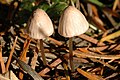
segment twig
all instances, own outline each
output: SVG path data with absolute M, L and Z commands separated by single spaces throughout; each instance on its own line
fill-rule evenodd
M 54 61 L 54 62 L 49 65 L 52 69 L 53 68 L 55 67 L 63 61 L 59 58 L 58 59 Z M 46 68 L 39 72 L 39 75 L 43 76 L 44 75 L 50 71 L 50 70 L 47 66 Z
M 2 72 L 3 73 L 5 73 L 5 66 L 4 61 L 2 55 L 2 46 L 0 46 L 0 61 Z
M 27 53 L 31 40 L 32 39 L 26 39 L 26 42 L 25 40 L 23 50 L 20 56 L 20 60 L 24 62 L 26 62 L 26 57 Z M 20 70 L 19 77 L 21 80 L 23 78 L 23 74 Z
M 119 3 L 119 0 L 115 0 L 114 3 L 112 10 L 115 11 L 116 8 Z
M 98 40 L 95 39 L 84 34 L 81 34 L 79 37 L 88 41 L 94 44 L 98 44 L 98 41 Z M 101 46 L 106 45 L 104 43 L 100 43 L 99 45 Z
M 103 78 L 93 74 L 87 72 L 79 68 L 77 68 L 77 71 L 84 76 L 91 80 L 106 80 L 104 79 Z
M 73 54 L 77 56 L 78 57 L 88 58 L 92 58 L 105 59 L 120 59 L 120 55 L 114 55 L 116 56 L 110 55 L 104 55 L 96 54 L 92 52 L 87 53 L 83 53 L 79 51 L 75 50 Z
M 103 12 L 109 20 L 114 27 L 117 25 L 117 24 L 113 18 L 111 18 L 113 17 L 109 15 L 111 14 L 108 14 L 104 9 Z
M 6 65 L 6 72 L 7 72 L 11 61 L 14 50 L 16 45 L 17 39 L 18 37 L 16 35 L 15 42 L 14 41 L 13 46 L 10 52 L 10 53 L 8 61 Z
M 68 71 L 68 66 L 64 63 L 63 62 L 63 66 L 65 70 L 66 80 L 70 80 L 70 77 Z
M 116 70 L 116 68 L 107 63 L 104 62 L 96 59 L 90 59 L 94 62 L 98 62 L 110 68 L 111 69 Z

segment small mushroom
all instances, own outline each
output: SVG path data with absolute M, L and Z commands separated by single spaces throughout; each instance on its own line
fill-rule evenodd
M 59 22 L 58 33 L 61 35 L 65 37 L 68 37 L 69 39 L 69 49 L 70 57 L 69 55 L 70 63 L 71 71 L 73 72 L 74 71 L 73 58 L 73 53 L 72 38 L 75 36 L 77 36 L 84 33 L 88 30 L 89 26 L 89 25 L 86 19 L 82 13 L 77 9 L 73 6 L 68 6 L 64 11 L 60 18 Z
M 44 66 L 45 65 L 47 65 L 46 58 L 45 57 L 43 43 L 43 39 L 47 38 L 48 37 L 53 34 L 54 31 L 52 21 L 51 20 L 44 10 L 40 9 L 36 9 L 33 13 L 29 20 L 28 19 L 27 28 L 27 32 L 31 38 L 38 39 L 39 40 L 40 38 L 40 47 L 43 61 Z

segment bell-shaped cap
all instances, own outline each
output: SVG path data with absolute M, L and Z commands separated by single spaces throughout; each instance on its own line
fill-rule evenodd
M 70 37 L 77 36 L 84 33 L 88 30 L 89 26 L 89 25 L 86 19 L 82 13 L 77 9 L 73 6 L 70 6 L 66 8 L 60 18 L 59 22 L 58 33 L 63 36 L 66 37 Z
M 28 21 L 27 26 L 27 32 L 31 38 L 38 39 L 43 39 L 53 34 L 54 31 L 52 21 L 51 20 L 45 11 L 41 9 L 36 9 L 33 13 L 32 15 Z

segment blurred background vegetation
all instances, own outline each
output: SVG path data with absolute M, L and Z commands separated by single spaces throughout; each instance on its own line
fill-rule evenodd
M 53 38 L 58 40 L 62 40 L 65 41 L 66 39 L 61 36 L 57 33 L 57 27 L 59 23 L 59 18 L 64 9 L 69 5 L 70 5 L 70 0 L 0 0 L 0 35 L 3 35 L 4 40 L 9 44 L 11 43 L 11 36 L 19 36 L 19 35 L 26 26 L 26 24 L 30 16 L 35 9 L 40 8 L 46 11 L 49 16 L 51 19 L 53 23 L 55 31 L 55 34 L 52 35 Z M 117 31 L 119 28 L 120 14 L 119 16 L 120 10 L 120 4 L 119 6 L 120 1 L 118 0 L 72 0 L 76 8 L 77 8 L 84 14 L 88 21 L 90 25 L 88 32 L 86 32 L 87 35 L 92 36 L 102 34 L 108 30 L 113 28 L 113 32 Z M 102 36 L 100 36 L 96 39 L 100 40 Z M 7 49 L 7 46 L 6 47 Z
M 40 8 L 46 11 L 50 17 L 52 19 L 53 23 L 58 23 L 58 22 L 60 15 L 65 8 L 69 5 L 69 0 L 0 0 L 0 29 L 1 27 L 0 32 L 3 31 L 8 30 L 10 27 L 11 26 L 19 28 L 25 27 L 25 25 L 32 12 L 37 8 Z M 88 4 L 92 4 L 97 7 L 98 13 L 100 18 L 104 20 L 104 16 L 103 18 L 101 9 L 110 8 L 112 8 L 114 1 L 115 0 L 104 0 L 106 1 L 100 0 L 73 0 L 73 1 L 77 8 L 79 8 L 82 12 L 88 19 L 89 20 L 90 20 L 88 16 L 91 16 L 90 12 L 89 14 Z M 119 20 L 117 17 L 117 21 Z
M 68 5 L 68 1 L 66 0 L 50 0 L 52 1 L 48 0 L 0 0 L 0 24 L 1 24 L 0 27 L 1 28 L 0 31 L 3 31 L 7 29 L 8 26 L 8 24 L 10 29 L 10 25 L 19 27 L 25 27 L 24 25 L 27 21 L 31 14 L 36 8 L 40 8 L 46 11 L 53 21 L 59 20 L 58 19 L 61 13 Z
M 8 32 L 8 31 L 11 27 L 12 26 L 15 31 L 15 32 L 19 32 L 21 28 L 22 28 L 26 27 L 26 22 L 27 24 L 28 19 L 32 13 L 36 8 L 40 8 L 46 11 L 49 16 L 53 22 L 57 27 L 59 19 L 59 18 L 62 12 L 69 4 L 69 1 L 71 0 L 0 0 L 0 32 Z M 118 24 L 120 19 L 117 17 L 120 17 L 119 14 L 119 9 L 117 11 L 113 10 L 115 3 L 118 0 L 104 0 L 106 1 L 100 0 L 72 0 L 76 7 L 76 8 L 80 9 L 80 10 L 85 16 L 91 25 L 92 24 L 96 29 L 97 27 L 97 32 L 100 28 L 100 30 L 105 31 L 108 29 L 112 28 L 112 27 L 116 26 L 117 22 Z M 112 17 L 108 16 L 107 18 L 108 13 L 112 15 Z M 116 7 L 114 8 L 117 10 Z M 119 8 L 119 6 L 117 7 Z M 56 27 L 55 28 L 56 30 Z

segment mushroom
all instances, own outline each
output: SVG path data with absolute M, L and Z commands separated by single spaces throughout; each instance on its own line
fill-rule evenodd
M 40 40 L 40 45 L 41 53 L 43 61 L 43 64 L 46 65 L 47 65 L 46 58 L 45 57 L 43 43 L 43 39 L 47 38 L 48 37 L 53 34 L 54 31 L 52 21 L 51 20 L 45 11 L 41 9 L 36 9 L 33 13 L 29 20 L 28 19 L 27 28 L 27 32 L 30 37 L 35 39 Z
M 61 16 L 59 21 L 58 32 L 59 34 L 65 37 L 68 37 L 69 39 L 69 50 L 70 56 L 69 54 L 70 63 L 71 71 L 73 72 L 74 71 L 73 58 L 73 53 L 72 38 L 75 36 L 77 36 L 84 33 L 88 30 L 89 26 L 89 25 L 86 19 L 82 13 L 77 9 L 73 6 L 68 6 L 64 11 Z

